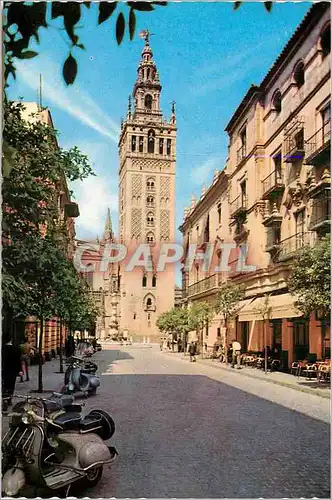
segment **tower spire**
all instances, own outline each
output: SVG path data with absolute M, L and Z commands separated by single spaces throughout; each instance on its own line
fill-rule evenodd
M 104 240 L 107 241 L 111 240 L 113 235 L 111 217 L 110 208 L 107 209 L 107 214 L 106 218 L 104 234 Z

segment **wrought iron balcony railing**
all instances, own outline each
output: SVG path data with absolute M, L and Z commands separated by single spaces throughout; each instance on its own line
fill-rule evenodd
M 246 149 L 246 145 L 242 145 L 237 151 L 237 165 L 247 156 Z
M 310 221 L 310 230 L 318 232 L 326 232 L 330 231 L 331 211 L 331 201 L 330 190 L 325 190 L 327 191 L 321 193 L 321 195 L 313 199 L 312 210 Z
M 290 237 L 280 241 L 280 246 L 278 256 L 278 261 L 286 259 L 291 258 L 296 251 L 306 246 L 312 246 L 314 242 L 314 234 L 309 232 L 300 232 Z
M 231 203 L 231 216 L 234 217 L 240 214 L 241 213 L 246 212 L 247 208 L 247 196 L 241 195 L 238 196 L 238 197 L 234 199 Z
M 265 178 L 262 182 L 262 195 L 263 199 L 267 198 L 273 193 L 284 190 L 285 186 L 281 171 L 279 170 L 275 170 Z
M 306 157 L 306 163 L 314 166 L 323 164 L 326 160 L 328 161 L 330 154 L 330 141 L 331 133 L 330 120 L 325 125 L 306 141 L 305 145 Z
M 207 291 L 212 290 L 219 287 L 219 273 L 215 273 L 215 274 L 209 276 L 199 281 L 188 286 L 188 297 Z
M 296 116 L 285 130 L 284 157 L 284 161 L 289 163 L 293 163 L 299 160 L 303 159 L 305 153 L 304 140 L 304 117 Z

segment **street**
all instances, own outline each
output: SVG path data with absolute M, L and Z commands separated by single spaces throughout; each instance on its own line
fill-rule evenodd
M 157 347 L 114 347 L 110 350 L 104 350 L 93 357 L 98 363 L 102 382 L 97 396 L 89 399 L 84 409 L 100 407 L 110 412 L 116 423 L 116 431 L 113 442 L 119 453 L 118 461 L 104 469 L 103 480 L 93 489 L 83 495 L 93 497 L 200 498 L 232 498 L 265 497 L 270 498 L 329 497 L 330 474 L 329 431 L 329 400 L 271 384 L 242 378 L 243 390 L 231 386 L 232 380 L 239 387 L 237 379 L 241 375 L 235 373 L 225 374 L 222 370 L 179 359 L 176 355 L 161 353 Z M 299 405 L 302 413 L 289 409 Z M 282 405 L 272 401 L 282 397 Z M 320 408 L 320 412 L 315 412 L 314 405 Z M 256 388 L 261 397 L 254 394 Z M 224 378 L 227 384 L 220 382 Z

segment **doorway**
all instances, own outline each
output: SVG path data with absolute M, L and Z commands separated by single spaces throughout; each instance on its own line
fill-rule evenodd
M 240 341 L 242 349 L 242 353 L 246 353 L 248 348 L 249 327 L 249 322 L 240 322 L 239 325 L 241 325 L 240 334 Z
M 294 357 L 294 361 L 299 361 L 305 359 L 309 352 L 309 326 L 308 321 L 299 321 L 293 320 L 293 344 L 294 346 L 293 351 Z

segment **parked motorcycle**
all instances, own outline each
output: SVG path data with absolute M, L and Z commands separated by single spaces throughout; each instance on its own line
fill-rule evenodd
M 87 396 L 96 394 L 96 390 L 100 385 L 100 379 L 95 374 L 98 368 L 96 364 L 91 362 L 85 362 L 81 357 L 72 356 L 68 362 L 68 367 L 65 373 L 63 393 L 67 394 L 82 393 L 87 397 Z
M 93 410 L 84 418 L 77 409 L 81 405 L 73 405 L 74 397 L 56 394 L 47 400 L 42 398 L 18 396 L 23 397 L 25 401 L 17 403 L 10 414 L 10 427 L 3 439 L 2 446 L 2 494 L 8 497 L 19 496 L 24 496 L 24 491 L 30 487 L 53 490 L 54 494 L 61 489 L 66 488 L 66 497 L 73 483 L 80 483 L 87 487 L 95 486 L 101 478 L 104 464 L 113 462 L 118 454 L 115 448 L 111 446 L 107 446 L 104 442 L 112 437 L 115 431 L 115 423 L 104 410 Z M 77 411 L 72 411 L 75 406 Z

